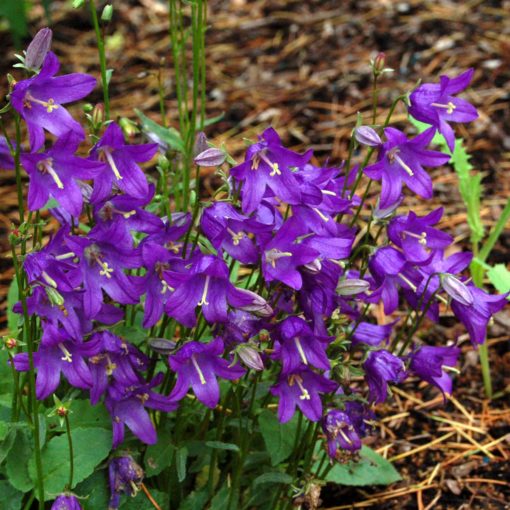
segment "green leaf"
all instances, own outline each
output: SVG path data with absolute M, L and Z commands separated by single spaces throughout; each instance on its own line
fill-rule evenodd
M 263 474 L 259 476 L 254 480 L 253 485 L 256 486 L 260 484 L 268 483 L 272 483 L 281 484 L 279 483 L 287 484 L 291 484 L 293 480 L 289 474 L 281 472 L 269 472 Z
M 198 491 L 194 491 L 189 494 L 184 500 L 179 507 L 179 510 L 202 510 L 205 506 L 209 498 L 209 493 L 207 487 Z
M 487 272 L 489 279 L 496 289 L 501 293 L 506 293 L 510 291 L 510 272 L 504 264 L 497 264 Z M 509 297 L 506 299 L 510 299 L 510 295 Z
M 135 111 L 142 123 L 142 128 L 145 132 L 149 132 L 154 134 L 163 142 L 167 144 L 170 148 L 179 152 L 184 153 L 185 149 L 184 143 L 178 131 L 174 128 L 170 127 L 166 128 L 158 124 L 146 116 L 139 110 L 135 109 Z
M 9 25 L 16 47 L 20 47 L 21 39 L 23 37 L 28 33 L 25 9 L 25 2 L 18 0 L 3 0 L 0 4 L 0 15 L 3 15 L 8 21 Z
M 177 450 L 176 456 L 176 465 L 178 480 L 179 482 L 183 482 L 186 477 L 186 465 L 187 461 L 188 451 L 186 447 L 182 447 Z
M 349 462 L 345 464 L 336 463 L 326 477 L 326 481 L 333 482 L 341 485 L 356 486 L 381 485 L 387 485 L 395 482 L 401 480 L 399 473 L 390 462 L 373 450 L 363 445 L 360 452 L 361 459 L 357 462 Z
M 110 493 L 107 481 L 107 470 L 100 470 L 96 471 L 84 481 L 77 485 L 73 492 L 85 499 L 80 500 L 84 510 L 95 510 L 108 508 Z
M 131 497 L 125 498 L 123 502 L 120 506 L 120 510 L 154 510 L 154 506 L 145 495 L 143 492 L 139 492 L 135 497 Z M 149 490 L 151 495 L 161 508 L 168 508 L 169 500 L 168 501 L 169 495 L 162 492 L 151 488 Z
M 1 510 L 20 510 L 22 507 L 22 503 L 23 493 L 18 491 L 13 487 L 5 480 L 0 480 L 0 492 Z
M 147 448 L 144 458 L 145 468 L 147 477 L 153 476 L 159 474 L 164 469 L 171 464 L 173 453 L 175 447 L 171 442 L 171 436 L 168 431 L 164 431 L 158 434 L 158 443 L 151 445 Z
M 284 424 L 279 422 L 275 414 L 268 410 L 263 410 L 258 419 L 259 426 L 267 449 L 271 457 L 271 463 L 274 467 L 288 458 L 292 452 L 295 442 L 297 431 L 297 418 L 295 417 L 290 421 Z
M 79 399 L 71 401 L 69 419 L 71 430 L 79 428 L 100 428 L 109 429 L 111 426 L 111 418 L 103 405 L 92 406 L 89 400 Z M 60 426 L 60 421 L 58 416 L 48 417 L 48 426 L 54 430 L 65 431 L 65 425 Z
M 218 441 L 208 441 L 204 444 L 209 447 L 214 449 L 227 450 L 239 452 L 239 448 L 236 444 L 230 443 L 226 443 Z
M 29 462 L 33 455 L 32 438 L 28 430 L 18 429 L 16 435 L 16 439 L 7 457 L 6 464 L 6 473 L 11 484 L 18 490 L 22 492 L 27 492 L 33 488 L 34 484 L 29 475 L 28 466 Z
M 18 332 L 18 321 L 19 315 L 15 313 L 12 309 L 14 305 L 19 299 L 17 279 L 15 277 L 11 283 L 9 287 L 7 298 L 7 313 L 8 329 L 11 336 L 17 336 Z
M 91 475 L 95 467 L 108 456 L 111 448 L 111 431 L 101 428 L 77 428 L 71 432 L 74 450 L 74 486 Z M 69 457 L 68 444 L 66 435 L 62 434 L 51 439 L 42 450 L 43 473 L 45 493 L 45 500 L 53 499 L 54 495 L 60 492 L 68 482 L 69 474 Z M 32 458 L 29 464 L 29 472 L 31 477 L 35 482 L 36 476 L 35 463 Z
M 210 118 L 206 118 L 204 122 L 204 127 L 207 127 L 216 123 L 220 121 L 224 118 L 225 114 L 224 112 L 223 112 L 218 115 Z M 200 129 L 200 123 L 198 120 L 197 123 L 196 129 Z
M 10 429 L 4 439 L 0 443 L 0 465 L 4 461 L 13 446 L 17 432 L 15 428 L 10 428 Z
M 222 487 L 216 494 L 211 501 L 210 510 L 223 510 L 227 508 L 228 503 L 230 496 L 231 488 L 225 483 Z

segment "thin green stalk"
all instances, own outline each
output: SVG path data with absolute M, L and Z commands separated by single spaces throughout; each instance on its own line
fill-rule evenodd
M 64 418 L 65 420 L 67 439 L 68 437 L 69 460 L 69 478 L 68 487 L 70 491 L 73 487 L 74 469 L 74 456 L 73 445 L 69 420 L 68 414 L 66 413 Z
M 96 41 L 98 49 L 100 64 L 101 77 L 103 96 L 105 119 L 109 121 L 110 115 L 110 107 L 108 86 L 105 51 L 104 40 L 101 33 L 101 30 L 94 0 L 89 0 L 89 5 L 93 24 L 96 36 Z

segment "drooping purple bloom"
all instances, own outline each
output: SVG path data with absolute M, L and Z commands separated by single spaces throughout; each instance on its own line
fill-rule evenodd
M 135 461 L 130 455 L 124 455 L 112 458 L 108 466 L 109 476 L 110 493 L 109 510 L 117 510 L 120 503 L 120 495 L 125 494 L 134 497 L 140 489 L 144 476 L 144 471 Z
M 414 138 L 409 140 L 404 133 L 394 128 L 386 128 L 384 132 L 388 141 L 381 146 L 378 162 L 363 169 L 365 174 L 372 179 L 383 181 L 380 199 L 380 209 L 386 209 L 399 200 L 402 189 L 402 183 L 406 184 L 411 190 L 426 199 L 432 198 L 433 190 L 432 181 L 424 166 L 437 167 L 449 161 L 450 156 L 436 151 L 426 150 L 434 135 L 436 129 L 430 128 Z
M 427 215 L 421 217 L 410 211 L 407 216 L 398 216 L 392 219 L 387 230 L 389 239 L 397 246 L 401 248 L 406 259 L 410 262 L 418 264 L 425 263 L 430 257 L 432 252 L 442 251 L 453 242 L 453 238 L 449 235 L 433 227 L 441 218 L 443 213 L 443 208 L 438 208 Z
M 422 346 L 410 355 L 410 371 L 414 373 L 423 380 L 439 388 L 444 396 L 449 396 L 452 391 L 452 380 L 446 371 L 451 367 L 455 367 L 460 353 L 460 349 L 454 346 L 444 347 Z
M 37 151 L 44 143 L 44 129 L 59 137 L 72 130 L 79 139 L 83 140 L 85 136 L 83 129 L 79 123 L 75 121 L 62 105 L 74 101 L 81 99 L 89 94 L 95 86 L 96 80 L 91 76 L 84 74 L 76 73 L 55 77 L 60 67 L 57 57 L 50 51 L 46 56 L 40 72 L 36 76 L 16 83 L 11 94 L 11 102 L 14 107 L 27 123 L 32 151 Z
M 50 510 L 82 510 L 82 506 L 80 504 L 78 498 L 74 494 L 68 493 L 63 494 L 59 495 L 52 505 Z
M 170 395 L 171 400 L 178 401 L 183 398 L 191 387 L 198 400 L 210 408 L 216 408 L 220 398 L 220 390 L 217 377 L 230 380 L 239 379 L 246 371 L 238 365 L 230 366 L 229 362 L 221 357 L 224 350 L 224 345 L 221 337 L 217 337 L 207 344 L 195 341 L 186 343 L 174 354 L 169 357 L 169 364 L 172 370 L 177 373 L 176 383 Z
M 334 459 L 339 447 L 345 450 L 352 451 L 358 451 L 361 447 L 361 439 L 348 413 L 344 411 L 336 409 L 332 409 L 327 412 L 322 422 L 322 427 L 327 439 L 328 451 L 330 458 Z
M 103 135 L 91 151 L 91 157 L 104 163 L 104 170 L 94 181 L 94 191 L 90 201 L 97 202 L 106 199 L 111 193 L 114 185 L 132 198 L 142 199 L 146 198 L 149 192 L 147 180 L 138 163 L 150 161 L 158 149 L 157 144 L 151 144 L 129 145 L 125 143 L 123 132 L 119 125 L 115 123 L 110 123 Z
M 21 162 L 30 178 L 29 182 L 28 201 L 29 209 L 33 211 L 44 207 L 50 197 L 54 198 L 64 210 L 76 217 L 80 216 L 82 210 L 83 200 L 81 189 L 75 179 L 93 179 L 102 171 L 101 163 L 96 162 L 74 156 L 79 144 L 80 140 L 74 132 L 69 131 L 58 139 L 50 150 L 40 153 L 21 154 Z
M 290 420 L 294 414 L 297 406 L 308 419 L 315 422 L 320 420 L 322 413 L 322 404 L 320 394 L 333 392 L 338 386 L 335 382 L 311 370 L 303 365 L 296 371 L 287 375 L 280 374 L 279 382 L 270 389 L 271 393 L 279 398 L 278 413 L 278 418 L 280 422 L 284 423 Z
M 374 347 L 379 345 L 384 341 L 388 340 L 393 330 L 394 326 L 397 320 L 385 325 L 379 325 L 361 321 L 359 324 L 355 325 L 354 333 L 352 335 L 352 341 L 353 345 L 361 343 Z
M 377 351 L 372 351 L 363 365 L 365 372 L 365 377 L 369 387 L 369 397 L 372 402 L 381 403 L 385 401 L 387 397 L 388 387 L 388 383 L 401 383 L 407 376 L 403 361 L 386 350 L 379 350 Z
M 10 149 L 5 137 L 0 136 L 0 170 L 9 170 L 14 169 L 14 160 L 11 154 Z
M 272 355 L 273 359 L 280 359 L 282 363 L 282 376 L 295 371 L 303 364 L 324 370 L 329 370 L 330 364 L 326 350 L 333 337 L 328 337 L 315 335 L 308 323 L 299 317 L 288 317 L 279 324 L 273 336 L 279 341 L 275 345 L 275 351 Z
M 97 353 L 97 345 L 91 342 L 79 343 L 74 342 L 61 332 L 51 325 L 46 325 L 38 351 L 34 353 L 34 364 L 37 371 L 36 384 L 36 398 L 42 400 L 46 398 L 56 390 L 60 381 L 60 375 L 62 372 L 70 384 L 76 388 L 89 389 L 92 385 L 92 377 L 85 359 Z M 30 367 L 27 353 L 20 353 L 15 356 L 13 360 L 16 371 L 28 371 Z
M 301 195 L 298 182 L 291 169 L 295 167 L 301 167 L 307 163 L 311 156 L 311 151 L 300 155 L 283 147 L 279 136 L 273 128 L 267 128 L 260 137 L 258 142 L 248 148 L 245 161 L 230 170 L 231 175 L 237 180 L 244 182 L 241 194 L 243 212 L 249 214 L 255 211 L 268 189 L 284 202 L 295 205 L 301 201 Z
M 470 305 L 463 304 L 458 300 L 453 300 L 451 304 L 452 309 L 455 315 L 464 325 L 469 333 L 472 344 L 476 346 L 485 342 L 488 323 L 493 315 L 499 311 L 506 305 L 508 293 L 499 295 L 491 295 L 480 289 L 471 283 L 466 285 L 471 294 L 474 302 Z
M 477 110 L 467 101 L 453 96 L 467 88 L 473 76 L 475 70 L 471 68 L 455 78 L 450 78 L 445 75 L 440 76 L 440 84 L 427 83 L 420 86 L 409 96 L 410 103 L 409 112 L 415 119 L 432 125 L 443 135 L 447 142 L 449 149 L 453 152 L 455 144 L 455 135 L 448 122 L 462 123 L 470 122 L 478 118 Z

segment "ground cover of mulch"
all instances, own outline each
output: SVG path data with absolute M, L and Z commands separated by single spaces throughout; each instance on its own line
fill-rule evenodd
M 223 119 L 206 131 L 213 141 L 223 143 L 237 157 L 244 147 L 243 137 L 254 139 L 267 125 L 273 125 L 289 145 L 298 150 L 312 146 L 318 162 L 340 163 L 347 153 L 348 138 L 359 111 L 369 112 L 371 100 L 369 59 L 381 50 L 386 53 L 387 65 L 396 71 L 382 80 L 380 97 L 385 108 L 381 108 L 377 120 L 382 123 L 392 99 L 421 79 L 432 82 L 442 73 L 455 74 L 474 66 L 475 77 L 466 97 L 479 108 L 480 120 L 459 128 L 477 170 L 482 171 L 485 194 L 481 215 L 488 230 L 498 218 L 510 192 L 510 18 L 510 1 L 361 0 L 357 1 L 214 0 L 209 2 L 208 59 L 208 117 L 224 113 Z M 454 397 L 445 405 L 437 390 L 411 380 L 395 391 L 393 399 L 378 408 L 379 427 L 367 444 L 394 461 L 404 480 L 388 487 L 349 488 L 329 485 L 322 490 L 323 507 L 331 510 L 352 508 L 407 509 L 509 509 L 510 410 L 508 404 L 510 381 L 510 315 L 508 308 L 497 316 L 488 334 L 496 398 L 490 403 L 484 396 L 477 357 L 462 326 L 448 312 L 438 325 L 426 324 L 417 335 L 438 346 L 456 338 L 462 348 L 461 375 L 456 379 Z M 177 108 L 172 86 L 165 3 L 154 0 L 131 0 L 117 3 L 113 22 L 108 28 L 108 66 L 114 69 L 112 81 L 112 113 L 135 119 L 134 107 L 158 120 L 157 73 L 163 68 L 170 123 L 177 127 Z M 53 1 L 54 49 L 63 62 L 63 71 L 91 72 L 99 77 L 97 53 L 87 11 L 71 11 L 67 1 Z M 469 231 L 456 177 L 449 167 L 433 170 L 436 195 L 432 202 L 407 201 L 420 214 L 440 205 L 446 208 L 442 224 L 464 248 L 469 249 Z M 17 218 L 15 184 L 11 173 L 0 173 L 0 329 L 5 329 L 6 293 L 12 274 L 7 234 Z M 508 262 L 510 232 L 507 228 L 489 259 L 490 263 Z M 14 61 L 9 35 L 0 31 L 2 76 Z M 44 24 L 42 9 L 36 6 L 31 13 L 33 32 Z M 215 187 L 215 176 L 204 170 L 202 183 L 207 191 Z M 405 111 L 399 107 L 395 120 L 405 121 Z M 7 91 L 7 80 L 2 78 L 0 85 L 2 97 Z M 98 88 L 90 101 L 102 100 Z

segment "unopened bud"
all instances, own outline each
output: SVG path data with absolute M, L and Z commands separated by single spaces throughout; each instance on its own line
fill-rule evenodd
M 139 130 L 136 124 L 136 123 L 125 117 L 122 117 L 119 121 L 119 125 L 121 128 L 125 136 L 129 138 L 133 137 L 133 136 L 139 132 Z
M 465 284 L 452 275 L 447 273 L 441 275 L 441 280 L 442 286 L 446 293 L 453 299 L 464 305 L 469 306 L 473 305 L 473 297 L 471 292 Z
M 195 158 L 197 156 L 209 148 L 207 141 L 207 137 L 203 131 L 201 131 L 197 133 L 196 137 L 193 152 Z
M 224 152 L 219 149 L 215 148 L 209 148 L 197 155 L 194 160 L 195 164 L 201 167 L 214 167 L 219 166 L 225 162 L 226 156 Z
M 29 45 L 26 51 L 25 64 L 28 68 L 36 70 L 41 67 L 48 52 L 51 46 L 52 40 L 52 30 L 48 28 L 44 28 L 39 30 Z
M 150 348 L 154 351 L 162 355 L 168 355 L 175 349 L 176 343 L 172 341 L 162 338 L 149 338 L 148 343 Z
M 16 339 L 11 337 L 7 338 L 6 338 L 4 342 L 7 349 L 12 350 L 16 348 L 18 344 Z
M 112 16 L 113 12 L 113 7 L 111 4 L 107 4 L 104 8 L 101 15 L 101 19 L 103 22 L 107 22 L 111 21 Z
M 370 288 L 370 284 L 367 281 L 359 279 L 347 279 L 340 282 L 337 287 L 336 291 L 338 295 L 345 296 L 351 296 L 356 295 L 362 293 L 366 291 Z
M 264 365 L 260 354 L 256 348 L 249 344 L 241 344 L 237 349 L 237 353 L 245 365 L 251 369 L 259 371 L 264 369 Z
M 385 54 L 384 52 L 380 52 L 374 59 L 372 64 L 374 72 L 378 73 L 379 74 L 384 71 L 385 61 Z
M 354 130 L 354 134 L 357 141 L 361 144 L 366 145 L 372 147 L 376 147 L 382 144 L 382 142 L 379 136 L 376 131 L 372 128 L 368 126 L 360 126 Z
M 273 314 L 273 310 L 266 300 L 254 292 L 244 289 L 237 289 L 238 292 L 245 295 L 246 301 L 237 303 L 236 308 L 240 310 L 250 312 L 255 314 L 261 317 L 271 317 Z
M 69 413 L 68 409 L 64 406 L 62 405 L 56 408 L 56 414 L 60 417 L 64 417 L 68 415 Z
M 97 103 L 94 107 L 92 111 L 92 120 L 94 127 L 98 127 L 104 123 L 105 119 L 104 105 L 101 103 Z
M 316 259 L 309 263 L 304 265 L 304 269 L 308 272 L 312 274 L 316 274 L 320 272 L 322 268 L 322 265 L 320 259 Z

